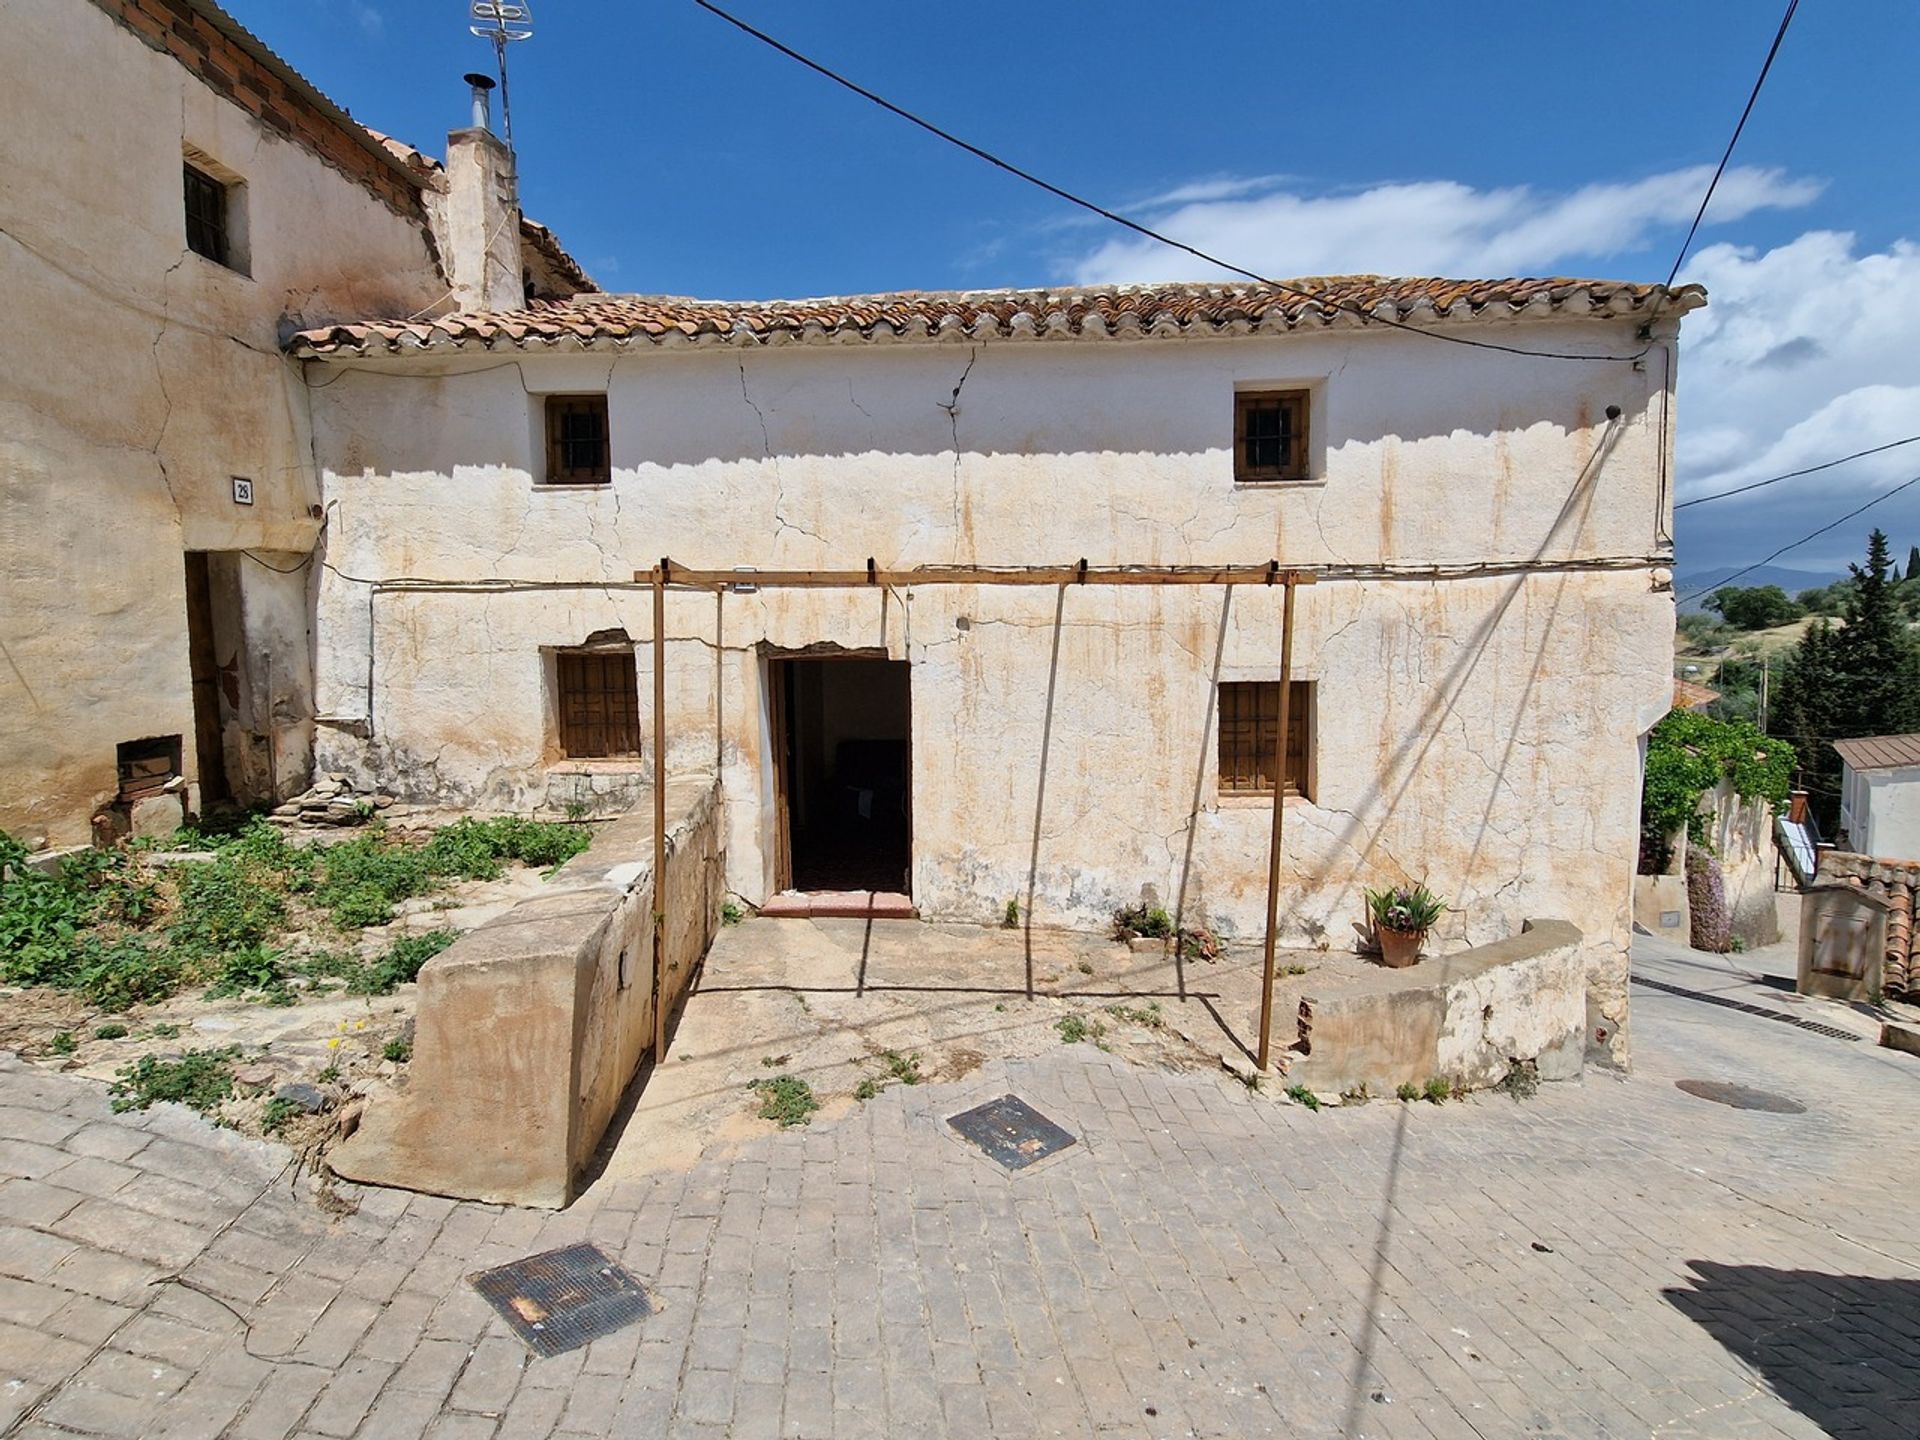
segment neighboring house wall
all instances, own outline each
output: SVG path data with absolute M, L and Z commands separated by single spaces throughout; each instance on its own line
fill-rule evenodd
M 321 761 L 409 793 L 512 809 L 545 800 L 555 745 L 547 652 L 617 629 L 635 640 L 643 734 L 651 737 L 651 596 L 631 579 L 662 556 L 704 567 L 1071 563 L 1572 563 L 1526 575 L 1326 582 L 1300 591 L 1295 677 L 1317 682 L 1312 801 L 1289 801 L 1281 913 L 1283 943 L 1351 945 L 1366 885 L 1421 878 L 1455 902 L 1441 937 L 1451 947 L 1513 935 L 1527 916 L 1565 918 L 1587 934 L 1594 1030 L 1620 1056 L 1643 732 L 1669 708 L 1673 607 L 1664 572 L 1663 356 L 1642 368 L 1517 359 L 1390 332 L 1267 338 L 961 342 L 361 360 L 330 365 L 314 393 L 316 439 L 331 517 L 319 594 Z M 677 774 L 718 769 L 727 791 L 729 885 L 761 901 L 774 876 L 765 648 L 866 647 L 911 662 L 913 897 L 927 916 L 987 921 L 1017 897 L 1040 925 L 1098 926 L 1146 888 L 1233 936 L 1261 930 L 1270 801 L 1217 793 L 1214 681 L 1274 679 L 1280 662 L 1279 589 L 938 587 L 668 597 L 670 766 Z M 1236 487 L 1231 462 L 1233 391 L 1250 381 L 1314 386 L 1313 481 Z M 609 392 L 614 481 L 597 489 L 542 487 L 541 394 Z M 1548 350 L 1633 344 L 1628 324 L 1535 321 L 1476 332 Z M 1581 570 L 1599 557 L 1629 557 L 1633 568 Z
M 1850 850 L 1885 860 L 1920 860 L 1920 767 L 1856 770 L 1843 766 L 1842 785 L 1844 799 L 1842 823 Z
M 186 775 L 198 779 L 185 552 L 214 552 L 208 588 L 218 606 L 203 693 L 219 695 L 219 737 L 238 791 L 294 787 L 309 768 L 311 736 L 310 553 L 322 523 L 301 371 L 279 353 L 284 331 L 325 317 L 413 312 L 447 291 L 412 184 L 195 8 L 152 1 L 14 0 L 0 53 L 0 263 L 8 314 L 0 330 L 0 635 L 0 828 L 61 843 L 86 840 L 90 815 L 116 795 L 116 745 L 154 735 L 182 735 Z M 223 177 L 244 182 L 233 204 L 239 269 L 189 251 L 183 215 L 183 159 L 190 149 Z M 233 476 L 251 481 L 253 504 L 234 502 Z

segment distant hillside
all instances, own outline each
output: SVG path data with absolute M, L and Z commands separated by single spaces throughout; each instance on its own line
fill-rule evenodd
M 1845 572 L 1812 572 L 1773 566 L 1762 566 L 1740 577 L 1735 583 L 1742 588 L 1777 585 L 1791 597 L 1806 589 L 1825 586 L 1842 577 Z M 1705 591 L 1696 598 L 1679 604 L 1680 613 L 1692 613 L 1702 609 L 1712 590 L 1740 571 L 1739 566 L 1725 566 L 1714 569 L 1676 576 L 1675 595 L 1686 596 Z

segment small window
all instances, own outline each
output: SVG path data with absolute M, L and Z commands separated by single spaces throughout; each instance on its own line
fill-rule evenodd
M 183 165 L 186 237 L 189 248 L 194 252 L 225 267 L 233 264 L 230 228 L 228 186 L 220 180 L 191 164 Z
M 603 395 L 550 397 L 546 400 L 546 430 L 548 458 L 546 481 L 551 484 L 605 484 L 611 481 L 607 398 Z
M 1245 483 L 1308 479 L 1307 449 L 1308 443 L 1309 392 L 1302 390 L 1275 392 L 1242 392 L 1235 395 L 1235 481 Z
M 1272 794 L 1276 733 L 1279 717 L 1280 682 L 1222 682 L 1219 687 L 1219 789 L 1221 793 Z M 1310 742 L 1313 726 L 1314 683 L 1294 680 L 1291 689 L 1285 762 L 1287 794 L 1311 798 Z
M 568 758 L 638 757 L 641 751 L 636 667 L 631 650 L 559 652 L 556 656 L 556 708 L 561 749 Z

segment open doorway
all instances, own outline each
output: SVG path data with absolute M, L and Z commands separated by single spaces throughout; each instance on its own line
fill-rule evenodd
M 875 655 L 770 658 L 769 701 L 773 728 L 777 814 L 776 888 L 806 891 L 874 891 L 910 894 L 910 695 L 908 663 Z

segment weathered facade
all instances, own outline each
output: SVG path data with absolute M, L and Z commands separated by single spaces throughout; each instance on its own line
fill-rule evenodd
M 327 373 L 313 415 L 330 520 L 318 605 L 322 763 L 402 789 L 506 808 L 633 795 L 651 768 L 651 593 L 633 577 L 663 556 L 699 568 L 1133 565 L 1285 564 L 1323 571 L 1300 595 L 1294 670 L 1305 715 L 1303 792 L 1289 798 L 1281 915 L 1285 943 L 1351 945 L 1365 886 L 1421 878 L 1452 899 L 1445 943 L 1497 940 L 1533 914 L 1567 919 L 1586 934 L 1595 1045 L 1620 1055 L 1642 735 L 1670 703 L 1667 473 L 1674 329 L 1699 292 L 1502 281 L 1481 290 L 1362 279 L 1301 283 L 1465 338 L 1599 357 L 1649 352 L 1641 363 L 1540 359 L 1448 344 L 1270 292 L 1185 288 L 1090 295 L 906 296 L 762 307 L 598 298 L 517 315 L 316 329 L 293 343 Z M 906 886 L 924 916 L 989 921 L 1016 901 L 1036 923 L 1096 927 L 1145 893 L 1233 935 L 1261 929 L 1271 799 L 1223 786 L 1220 720 L 1228 687 L 1279 675 L 1278 588 L 904 586 L 667 597 L 668 769 L 720 774 L 727 799 L 729 886 L 755 903 L 801 875 L 807 841 L 795 777 L 796 657 L 859 655 L 902 665 L 906 704 L 868 688 L 843 700 L 841 771 L 903 724 Z M 563 656 L 609 651 L 630 673 L 640 743 L 623 758 L 578 759 L 567 753 Z M 1251 390 L 1308 396 L 1305 474 L 1272 484 L 1236 481 L 1236 393 Z M 608 456 L 604 483 L 553 485 L 547 397 L 604 397 Z M 884 780 L 850 782 L 852 815 L 890 804 Z
M 524 233 L 526 266 L 489 290 L 450 277 L 441 234 L 459 177 L 365 131 L 208 0 L 14 0 L 0 56 L 0 274 L 9 310 L 0 334 L 0 760 L 0 829 L 61 845 L 133 823 L 143 790 L 162 829 L 200 800 L 262 801 L 302 789 L 312 767 L 312 552 L 325 523 L 303 372 L 281 353 L 287 333 L 339 316 L 428 314 L 505 297 L 519 304 L 523 278 L 573 293 L 546 232 Z M 487 135 L 470 140 L 462 154 L 505 149 Z

